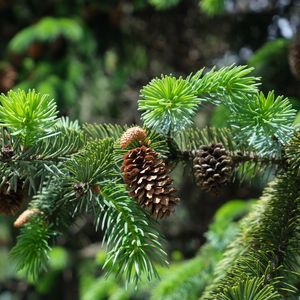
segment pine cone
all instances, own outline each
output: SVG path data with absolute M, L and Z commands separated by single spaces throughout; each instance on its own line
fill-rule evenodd
M 124 149 L 130 144 L 135 141 L 145 142 L 143 141 L 146 139 L 147 135 L 146 131 L 142 128 L 137 126 L 136 127 L 132 127 L 126 130 L 123 134 L 120 139 L 120 144 L 122 149 Z
M 290 69 L 293 75 L 298 79 L 300 79 L 300 38 L 299 38 L 293 42 L 290 47 L 289 52 L 289 61 Z
M 233 168 L 233 162 L 228 152 L 227 152 L 222 144 L 212 144 L 208 146 L 201 146 L 200 150 L 194 151 L 193 156 L 194 174 L 196 179 L 197 185 L 205 190 L 209 191 L 214 190 L 219 188 L 230 180 L 232 174 Z
M 166 166 L 163 160 L 159 158 L 157 152 L 151 148 L 144 146 L 142 146 L 131 150 L 125 155 L 121 170 L 124 174 L 124 179 L 129 189 L 129 194 L 144 208 L 148 209 L 152 215 L 158 218 L 162 218 L 170 215 L 179 199 L 174 196 L 175 189 L 172 186 L 172 180 L 168 175 L 170 171 Z
M 0 213 L 7 216 L 10 215 L 14 215 L 21 207 L 24 200 L 24 192 L 22 187 L 22 183 L 20 180 L 17 185 L 17 191 L 13 190 L 13 189 L 9 190 L 10 184 L 9 182 L 6 182 L 0 191 Z

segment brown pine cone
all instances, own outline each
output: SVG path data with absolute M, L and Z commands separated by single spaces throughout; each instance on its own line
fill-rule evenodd
M 21 207 L 25 197 L 24 196 L 24 191 L 22 187 L 22 183 L 20 180 L 17 185 L 17 190 L 14 190 L 12 187 L 9 191 L 10 183 L 6 182 L 0 191 L 0 213 L 7 216 L 12 215 L 14 215 Z
M 124 179 L 129 189 L 129 193 L 143 208 L 148 209 L 151 214 L 158 218 L 168 217 L 174 210 L 174 206 L 180 201 L 174 194 L 175 190 L 172 186 L 172 180 L 169 176 L 169 170 L 163 160 L 158 157 L 158 153 L 151 148 L 144 146 L 142 146 L 131 150 L 124 156 L 124 160 L 121 169 L 124 175 Z
M 194 159 L 193 160 L 194 173 L 196 180 L 197 185 L 203 189 L 209 191 L 218 189 L 222 186 L 226 184 L 231 178 L 233 170 L 233 162 L 229 154 L 226 150 L 222 144 L 212 144 L 207 146 L 208 145 L 201 146 L 200 150 L 193 152 Z

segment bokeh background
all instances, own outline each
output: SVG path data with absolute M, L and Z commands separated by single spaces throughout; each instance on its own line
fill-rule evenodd
M 56 99 L 61 115 L 85 122 L 131 124 L 140 124 L 137 103 L 140 89 L 154 77 L 171 73 L 177 76 L 185 76 L 206 66 L 208 70 L 214 66 L 219 67 L 235 64 L 246 64 L 255 67 L 254 75 L 262 77 L 262 91 L 272 90 L 289 97 L 296 109 L 300 109 L 300 41 L 297 37 L 297 31 L 300 25 L 300 1 L 284 0 L 202 0 L 20 0 L 0 0 L 0 92 L 6 93 L 10 89 L 26 89 L 33 88 Z M 160 269 L 161 281 L 145 284 L 136 292 L 131 286 L 126 290 L 122 279 L 109 278 L 105 280 L 101 268 L 105 255 L 100 232 L 95 232 L 91 219 L 87 216 L 77 219 L 64 236 L 60 236 L 51 254 L 48 273 L 42 275 L 37 282 L 28 282 L 21 273 L 16 273 L 8 254 L 15 241 L 17 232 L 12 225 L 15 218 L 0 217 L 0 300 L 19 299 L 82 299 L 87 300 L 108 299 L 112 300 L 123 299 L 197 299 L 222 251 L 237 231 L 237 223 L 260 194 L 267 180 L 263 175 L 251 181 L 236 181 L 217 194 L 205 193 L 196 188 L 189 167 L 179 166 L 174 173 L 177 189 L 183 200 L 175 214 L 160 225 L 167 241 L 166 245 L 171 261 L 170 269 Z M 199 111 L 196 120 L 199 127 L 211 126 L 222 127 L 226 122 L 226 111 L 222 108 L 206 107 Z

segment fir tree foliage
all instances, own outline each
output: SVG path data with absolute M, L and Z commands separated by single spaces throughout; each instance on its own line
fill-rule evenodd
M 256 94 L 259 83 L 259 78 L 253 76 L 249 76 L 253 69 L 246 66 L 236 66 L 233 65 L 217 70 L 213 68 L 206 73 L 204 68 L 194 74 L 190 74 L 186 79 L 191 82 L 198 95 L 206 101 L 218 104 L 222 101 L 226 101 L 235 103 L 244 99 L 245 95 L 249 94 L 250 95 Z
M 266 97 L 261 92 L 254 99 L 250 99 L 242 106 L 238 110 L 238 114 L 236 114 L 234 120 L 231 120 L 232 126 L 237 129 L 240 138 L 254 148 L 261 154 L 272 153 L 280 153 L 282 145 L 286 144 L 292 137 L 294 130 L 293 123 L 296 113 L 288 99 L 281 96 L 275 97 L 274 92 L 270 92 Z
M 105 179 L 112 177 L 115 172 L 114 168 L 113 149 L 113 139 L 105 139 L 103 140 L 98 140 L 88 143 L 82 150 L 67 161 L 65 166 L 67 176 L 66 181 L 70 186 L 70 192 L 73 188 L 75 191 L 75 195 L 74 202 L 76 202 L 76 208 L 74 212 L 81 211 L 88 211 L 91 207 L 95 209 L 94 204 L 98 205 L 98 195 L 94 191 L 99 183 Z
M 222 68 L 218 70 L 213 69 L 204 74 L 204 68 L 195 74 L 190 75 L 185 79 L 181 78 L 177 79 L 172 76 L 155 79 L 142 89 L 139 104 L 139 109 L 143 111 L 142 117 L 145 125 L 158 132 L 175 134 L 192 125 L 193 123 L 193 118 L 200 103 L 212 103 L 217 105 L 221 103 L 230 111 L 230 119 L 228 120 L 234 133 L 233 138 L 246 145 L 249 145 L 259 153 L 268 155 L 275 154 L 279 155 L 283 145 L 286 144 L 293 134 L 293 121 L 295 117 L 295 112 L 288 100 L 280 96 L 276 98 L 272 91 L 266 96 L 258 92 L 258 78 L 249 75 L 253 69 L 242 66 L 235 67 L 231 66 Z
M 46 270 L 47 265 L 49 256 L 50 248 L 49 244 L 51 236 L 51 232 L 47 224 L 41 218 L 35 217 L 30 223 L 25 225 L 22 229 L 17 241 L 16 245 L 11 253 L 12 256 L 16 259 L 17 267 L 20 271 L 25 271 L 25 273 L 29 278 L 36 279 L 42 270 Z
M 296 170 L 300 168 L 300 131 L 298 130 L 297 130 L 294 135 L 290 142 L 287 144 L 285 149 L 286 153 L 287 159 L 290 165 Z
M 39 138 L 43 138 L 48 135 L 46 134 L 51 132 L 51 128 L 55 122 L 57 115 L 55 100 L 49 100 L 48 95 L 41 95 L 33 90 L 29 90 L 27 93 L 21 90 L 16 91 L 10 91 L 7 96 L 3 94 L 0 97 L 0 118 L 1 126 L 10 128 L 13 132 L 11 134 L 20 136 L 22 142 L 26 145 L 30 145 Z
M 236 239 L 230 246 L 223 259 L 218 266 L 215 273 L 215 279 L 212 284 L 207 287 L 206 292 L 201 299 L 235 299 L 232 297 L 250 297 L 244 299 L 280 299 L 296 292 L 297 288 L 293 285 L 299 275 L 297 272 L 299 251 L 299 178 L 292 172 L 281 176 L 269 185 L 257 206 L 249 216 L 243 222 L 242 229 L 239 235 Z M 258 298 L 251 298 L 252 295 Z
M 162 76 L 162 78 L 153 79 L 150 83 L 141 90 L 141 98 L 139 101 L 139 110 L 143 111 L 142 117 L 145 125 L 149 128 L 155 128 L 156 130 L 165 134 L 177 132 L 192 124 L 192 118 L 195 114 L 199 103 L 199 101 L 190 83 L 182 78 L 177 79 L 173 76 Z
M 276 165 L 281 174 L 267 190 L 254 212 L 244 221 L 241 232 L 228 249 L 216 272 L 215 278 L 204 294 L 202 299 L 274 299 L 287 296 L 295 292 L 296 272 L 299 230 L 299 180 L 296 168 L 299 164 L 298 134 L 292 124 L 295 113 L 287 99 L 275 96 L 272 92 L 266 96 L 258 91 L 258 79 L 250 75 L 252 69 L 245 66 L 230 66 L 219 70 L 213 69 L 207 72 L 203 69 L 185 78 L 169 75 L 154 79 L 141 90 L 139 103 L 146 137 L 143 141 L 134 141 L 122 150 L 119 139 L 129 127 L 110 124 L 87 124 L 81 125 L 66 118 L 58 118 L 54 101 L 33 91 L 12 91 L 0 98 L 1 145 L 0 166 L 3 186 L 7 181 L 14 188 L 21 182 L 30 199 L 29 207 L 40 211 L 39 215 L 28 222 L 22 229 L 17 243 L 12 252 L 19 268 L 35 277 L 45 268 L 48 252 L 55 237 L 63 233 L 78 215 L 89 214 L 94 218 L 95 228 L 104 231 L 104 243 L 108 249 L 104 267 L 108 274 L 124 276 L 127 282 L 137 284 L 143 278 L 153 279 L 159 275 L 155 266 L 166 264 L 166 254 L 163 248 L 163 239 L 157 227 L 157 222 L 128 194 L 120 167 L 125 155 L 130 151 L 144 144 L 158 153 L 160 160 L 174 166 L 181 161 L 190 162 L 192 151 L 197 151 L 203 145 L 221 143 L 231 157 L 235 167 L 251 164 L 261 171 L 267 166 Z M 230 114 L 227 128 L 195 128 L 193 119 L 202 104 L 224 105 Z M 198 277 L 191 271 L 188 280 L 194 287 Z
M 108 270 L 108 274 L 114 272 L 115 275 L 125 275 L 128 282 L 133 281 L 136 285 L 143 273 L 150 280 L 158 276 L 154 263 L 158 263 L 164 265 L 167 263 L 166 258 L 166 254 L 162 247 L 161 241 L 161 237 L 155 226 L 155 221 L 150 218 L 145 212 L 142 212 L 138 205 L 126 194 L 126 190 L 123 184 L 116 184 L 110 181 L 101 189 L 100 194 L 103 200 L 102 208 L 96 224 L 101 224 L 102 229 L 106 228 L 104 240 L 108 247 L 107 258 L 104 267 Z M 152 260 L 148 259 L 152 256 Z

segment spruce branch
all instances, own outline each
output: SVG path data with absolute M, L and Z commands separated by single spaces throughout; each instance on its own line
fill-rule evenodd
M 113 147 L 114 143 L 112 139 L 107 138 L 107 139 L 91 141 L 87 143 L 85 147 L 81 151 L 66 162 L 65 166 L 67 173 L 65 180 L 67 186 L 69 186 L 70 191 L 74 191 L 75 195 L 74 200 L 77 204 L 74 213 L 84 210 L 87 212 L 92 207 L 97 206 L 97 194 L 94 190 L 99 182 L 116 176 L 115 162 L 113 155 Z
M 288 99 L 281 96 L 275 98 L 274 92 L 270 92 L 266 97 L 261 93 L 254 97 L 239 105 L 236 113 L 232 115 L 230 122 L 231 126 L 236 130 L 236 138 L 247 144 L 257 150 L 261 154 L 275 154 L 280 155 L 283 146 L 289 141 L 293 134 L 294 130 L 293 123 L 296 113 Z
M 299 178 L 295 176 L 295 172 L 288 172 L 287 174 L 281 175 L 269 186 L 256 208 L 243 222 L 241 233 L 228 249 L 216 270 L 214 282 L 209 286 L 201 299 L 227 299 L 226 295 L 234 294 L 238 291 L 243 292 L 245 297 L 247 296 L 247 289 L 250 289 L 254 295 L 266 292 L 270 298 L 275 290 L 277 297 L 283 297 L 295 293 L 297 289 L 293 285 L 298 275 L 295 271 L 298 265 L 297 258 L 299 255 L 299 208 L 300 210 Z M 266 285 L 272 287 L 272 289 L 265 290 Z
M 11 130 L 11 135 L 15 135 L 20 137 L 25 147 L 31 145 L 39 139 L 44 138 L 51 133 L 57 117 L 56 105 L 53 99 L 49 100 L 47 95 L 42 95 L 37 93 L 33 90 L 29 90 L 27 93 L 19 89 L 17 92 L 13 91 L 8 92 L 7 96 L 3 94 L 0 97 L 0 126 L 7 127 Z
M 163 77 L 154 79 L 140 91 L 139 109 L 142 113 L 142 118 L 146 127 L 151 128 L 166 135 L 169 131 L 173 134 L 184 129 L 192 124 L 192 119 L 195 114 L 200 102 L 191 84 L 182 78 L 177 79 L 173 76 L 161 76 Z
M 161 158 L 168 158 L 169 162 L 191 159 L 191 154 L 204 145 L 217 152 L 215 157 L 224 163 L 233 161 L 237 165 L 253 164 L 262 169 L 267 165 L 285 166 L 284 174 L 266 191 L 260 204 L 252 215 L 245 220 L 242 231 L 229 249 L 216 274 L 216 279 L 204 295 L 205 299 L 233 299 L 237 297 L 250 297 L 254 294 L 265 299 L 288 295 L 295 291 L 294 285 L 299 244 L 299 179 L 293 170 L 287 171 L 287 167 L 298 167 L 298 142 L 297 137 L 284 149 L 294 133 L 293 120 L 295 113 L 288 100 L 270 93 L 266 96 L 257 92 L 257 78 L 250 76 L 251 68 L 231 66 L 217 70 L 213 69 L 205 74 L 203 69 L 185 79 L 172 76 L 163 76 L 155 79 L 142 89 L 139 104 L 145 128 L 139 127 L 143 137 L 123 144 L 121 136 L 129 127 L 109 124 L 85 124 L 82 129 L 77 122 L 72 122 L 68 119 L 58 119 L 54 101 L 33 91 L 12 91 L 0 97 L 0 108 L 1 144 L 0 171 L 3 177 L 2 186 L 7 180 L 12 186 L 21 181 L 30 186 L 29 193 L 34 194 L 29 209 L 38 209 L 41 213 L 31 219 L 22 229 L 22 233 L 13 252 L 20 268 L 36 274 L 45 267 L 49 248 L 48 240 L 55 234 L 62 232 L 72 221 L 72 216 L 82 213 L 94 213 L 96 226 L 105 230 L 104 241 L 107 245 L 108 253 L 105 265 L 108 274 L 124 274 L 127 281 L 137 283 L 144 275 L 150 280 L 157 276 L 156 263 L 165 264 L 166 254 L 162 249 L 161 237 L 154 221 L 130 196 L 121 181 L 122 175 L 120 167 L 125 154 L 139 147 L 151 147 L 146 156 L 136 158 L 152 161 L 154 156 L 161 167 L 166 168 Z M 222 102 L 230 112 L 229 128 L 219 129 L 189 129 L 201 101 L 217 104 Z M 169 178 L 160 182 L 155 192 L 152 183 L 146 185 L 150 195 L 163 194 Z M 145 180 L 156 180 L 156 175 L 146 173 Z M 288 165 L 282 155 L 286 149 Z M 159 173 L 158 165 L 152 169 Z M 216 159 L 212 158 L 212 162 L 216 165 Z M 128 177 L 132 169 L 127 169 Z M 165 175 L 160 171 L 160 178 Z M 145 172 L 153 172 L 148 168 Z
M 250 178 L 266 173 L 266 171 L 270 171 L 270 168 L 276 170 L 285 168 L 287 163 L 285 157 L 279 157 L 273 154 L 269 155 L 267 154 L 263 155 L 258 153 L 246 144 L 241 144 L 238 139 L 235 138 L 235 132 L 229 128 L 219 128 L 208 127 L 204 128 L 190 128 L 181 133 L 176 136 L 175 141 L 179 148 L 171 153 L 174 161 L 179 160 L 187 163 L 191 161 L 203 145 L 209 145 L 221 143 L 229 153 L 235 165 L 235 172 L 238 178 L 243 181 Z
M 116 139 L 120 138 L 123 133 L 128 127 L 115 124 L 89 124 L 85 123 L 87 124 L 83 124 L 83 130 L 86 135 L 89 139 L 98 139 L 111 138 Z
M 233 65 L 228 67 L 224 67 L 218 70 L 214 68 L 204 75 L 204 69 L 202 69 L 195 74 L 188 76 L 186 80 L 192 84 L 193 88 L 200 99 L 206 102 L 210 102 L 216 104 L 225 103 L 227 102 L 233 104 L 244 100 L 245 95 L 253 95 L 257 93 L 258 84 L 259 78 L 252 76 L 248 76 L 254 69 L 246 66 L 235 66 Z
M 37 279 L 41 271 L 46 269 L 50 249 L 49 242 L 52 234 L 51 230 L 44 220 L 38 217 L 35 217 L 30 220 L 31 221 L 22 227 L 21 232 L 17 240 L 17 243 L 11 251 L 11 255 L 15 260 L 17 264 L 17 269 L 24 271 L 28 278 Z
M 155 226 L 155 222 L 129 197 L 123 184 L 119 184 L 112 181 L 101 186 L 100 195 L 102 199 L 102 205 L 99 209 L 99 214 L 97 217 L 97 227 L 101 225 L 102 230 L 106 229 L 103 243 L 107 244 L 108 251 L 106 261 L 104 267 L 107 271 L 107 274 L 125 275 L 127 282 L 134 282 L 136 285 L 144 274 L 150 280 L 158 276 L 155 266 L 155 262 L 162 264 L 166 264 L 166 253 L 162 250 L 161 237 Z
M 288 163 L 295 169 L 298 169 L 299 171 L 300 165 L 300 131 L 298 130 L 297 130 L 294 135 L 293 137 L 287 145 L 286 144 L 285 151 Z
M 271 284 L 265 284 L 263 278 L 257 277 L 252 278 L 247 278 L 241 281 L 235 286 L 231 289 L 226 290 L 222 296 L 221 296 L 223 300 L 235 300 L 240 299 L 240 300 L 244 299 L 251 300 L 276 300 L 282 299 L 280 295 L 274 288 Z

